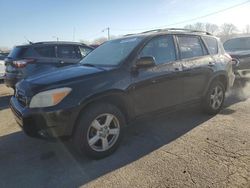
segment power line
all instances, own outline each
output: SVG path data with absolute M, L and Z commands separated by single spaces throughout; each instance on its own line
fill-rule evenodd
M 145 28 L 129 29 L 118 29 L 112 28 L 113 30 L 122 31 L 137 31 L 146 30 L 157 29 L 159 28 L 172 26 L 181 24 L 197 20 L 207 17 L 224 12 L 228 10 L 233 9 L 240 6 L 244 5 L 250 2 L 250 0 L 248 0 L 230 7 L 216 11 L 205 15 L 189 19 L 178 22 L 177 22 L 170 24 L 157 27 Z

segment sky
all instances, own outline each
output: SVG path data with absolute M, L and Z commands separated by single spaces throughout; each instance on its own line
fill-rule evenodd
M 247 0 L 211 0 L 207 1 L 197 0 L 102 0 L 33 0 L 0 0 L 0 47 L 6 47 L 11 48 L 15 45 L 27 43 L 27 39 L 33 42 L 44 41 L 52 41 L 57 39 L 65 41 L 73 41 L 86 40 L 90 41 L 103 36 L 107 36 L 107 31 L 101 32 L 109 26 L 111 35 L 119 35 L 140 32 L 151 29 L 165 26 L 205 15 L 245 2 Z M 224 23 L 233 23 L 241 30 L 246 24 L 250 24 L 250 2 L 229 10 L 200 19 L 179 24 L 171 25 L 171 27 L 182 27 L 185 25 L 200 22 L 208 22 L 220 25 Z

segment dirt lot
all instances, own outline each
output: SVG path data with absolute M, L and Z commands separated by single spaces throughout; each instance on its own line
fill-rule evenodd
M 0 83 L 0 187 L 78 187 L 82 186 L 91 187 L 250 187 L 250 98 L 250 84 L 238 81 L 234 89 L 228 93 L 224 110 L 216 116 L 204 116 L 197 108 L 182 110 L 177 113 L 163 114 L 135 122 L 127 129 L 125 138 L 117 152 L 110 157 L 97 161 L 79 157 L 69 146 L 59 142 L 48 142 L 27 137 L 16 124 L 8 107 L 8 101 L 12 92 Z

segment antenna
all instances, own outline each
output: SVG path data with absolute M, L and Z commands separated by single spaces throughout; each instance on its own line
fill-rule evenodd
M 30 44 L 33 44 L 33 42 L 29 40 L 26 36 L 24 36 L 25 40 Z

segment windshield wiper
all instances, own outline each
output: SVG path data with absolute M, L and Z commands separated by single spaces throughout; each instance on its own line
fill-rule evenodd
M 96 65 L 87 63 L 83 63 L 80 65 L 90 67 L 94 67 L 102 70 L 106 70 L 102 67 L 100 67 Z
M 96 65 L 87 63 L 84 64 L 83 62 L 81 65 L 91 67 L 98 67 Z

